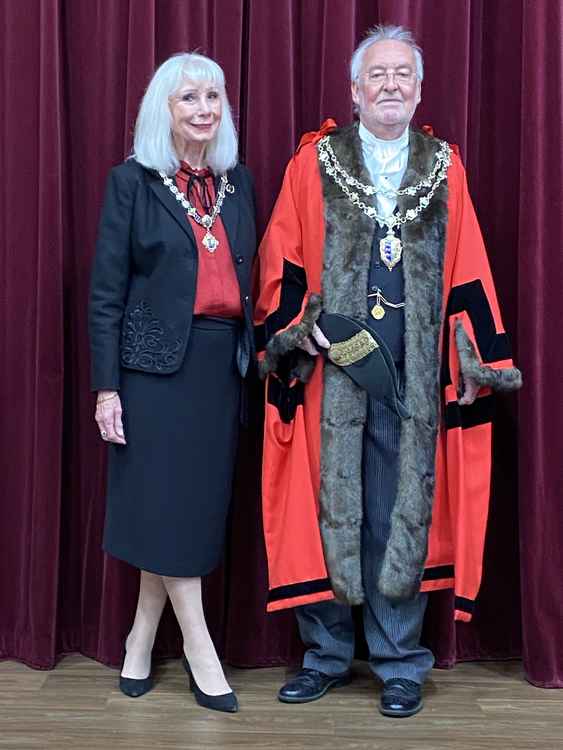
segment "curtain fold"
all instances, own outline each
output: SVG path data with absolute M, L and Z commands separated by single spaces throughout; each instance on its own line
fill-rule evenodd
M 522 125 L 520 149 L 520 217 L 517 241 L 518 258 L 525 271 L 519 279 L 518 295 L 521 302 L 518 320 L 518 339 L 522 365 L 527 376 L 528 387 L 520 402 L 520 545 L 522 586 L 524 661 L 529 680 L 540 687 L 563 687 L 563 579 L 559 573 L 563 568 L 563 464 L 561 457 L 559 428 L 563 418 L 561 353 L 556 343 L 560 334 L 560 293 L 563 265 L 561 250 L 563 234 L 563 171 L 562 167 L 563 79 L 563 6 L 557 2 L 524 0 L 523 7 L 522 80 Z
M 453 625 L 451 593 L 433 594 L 423 633 L 442 667 L 467 659 L 523 657 L 529 681 L 544 686 L 563 686 L 563 654 L 559 645 L 563 624 L 561 470 L 561 356 L 556 346 L 563 272 L 560 248 L 563 240 L 562 173 L 563 10 L 559 0 L 361 0 L 170 0 L 22 0 L 0 5 L 0 84 L 5 114 L 1 122 L 0 166 L 4 175 L 1 205 L 0 351 L 4 428 L 0 433 L 1 504 L 4 522 L 0 526 L 0 658 L 13 658 L 47 669 L 63 654 L 75 650 L 116 666 L 134 612 L 139 575 L 127 565 L 105 557 L 100 549 L 104 515 L 105 453 L 93 421 L 94 397 L 90 392 L 86 305 L 99 210 L 108 170 L 130 153 L 136 110 L 154 67 L 174 52 L 198 49 L 218 60 L 226 72 L 229 96 L 240 132 L 240 152 L 256 178 L 259 230 L 263 230 L 281 183 L 284 169 L 303 132 L 314 129 L 329 116 L 344 124 L 352 118 L 348 59 L 367 28 L 382 21 L 411 27 L 424 50 L 425 76 L 417 123 L 433 125 L 436 134 L 460 145 L 497 285 L 504 318 L 526 381 L 520 396 L 499 396 L 495 423 L 493 487 L 483 586 L 473 623 Z M 265 616 L 266 572 L 259 503 L 262 397 L 260 384 L 253 384 L 250 426 L 242 435 L 224 565 L 205 581 L 205 603 L 212 634 L 226 660 L 243 667 L 297 662 L 302 651 L 291 611 Z M 179 655 L 180 633 L 168 608 L 157 637 L 157 656 Z
M 0 219 L 2 243 L 1 343 L 2 365 L 2 430 L 0 457 L 2 517 L 0 548 L 0 654 L 24 655 L 34 662 L 55 651 L 59 557 L 62 542 L 60 532 L 63 375 L 63 315 L 65 219 L 63 167 L 65 156 L 63 144 L 64 114 L 61 70 L 59 20 L 61 10 L 59 0 L 47 0 L 31 14 L 22 4 L 3 4 L 2 74 L 1 81 L 3 103 L 1 166 L 4 175 Z M 22 36 L 38 42 L 22 44 Z

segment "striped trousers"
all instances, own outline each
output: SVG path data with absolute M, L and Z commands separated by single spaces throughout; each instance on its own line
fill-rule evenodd
M 367 423 L 364 432 L 363 471 L 364 501 L 362 533 L 362 571 L 365 599 L 363 606 L 363 620 L 365 636 L 369 651 L 369 664 L 375 675 L 384 681 L 396 677 L 407 678 L 421 684 L 434 664 L 433 654 L 419 642 L 428 594 L 420 594 L 412 601 L 400 604 L 392 604 L 377 591 L 377 580 L 390 530 L 390 520 L 396 495 L 400 426 L 400 419 L 381 402 L 369 398 Z M 354 624 L 350 607 L 330 601 L 296 608 L 296 613 L 301 637 L 307 648 L 303 665 L 330 675 L 341 674 L 349 669 L 354 657 Z M 405 381 L 399 370 L 400 385 Z

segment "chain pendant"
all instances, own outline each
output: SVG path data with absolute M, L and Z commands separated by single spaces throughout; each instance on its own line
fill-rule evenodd
M 400 262 L 402 255 L 402 244 L 400 239 L 394 235 L 391 229 L 390 229 L 387 235 L 381 239 L 379 244 L 380 250 L 380 258 L 389 271 L 392 271 L 395 266 Z
M 217 248 L 219 244 L 219 240 L 208 230 L 204 236 L 202 242 L 204 246 L 210 253 L 214 253 Z
M 374 305 L 370 312 L 371 312 L 372 317 L 376 320 L 380 320 L 385 316 L 386 312 L 382 305 L 378 303 Z
M 191 205 L 184 195 L 174 183 L 172 179 L 167 176 L 165 172 L 161 171 L 159 172 L 164 184 L 187 212 L 190 217 L 194 219 L 197 223 L 205 228 L 206 232 L 203 238 L 202 243 L 209 253 L 214 253 L 219 245 L 219 241 L 210 231 L 217 217 L 220 213 L 223 202 L 225 196 L 225 192 L 234 193 L 235 189 L 228 181 L 227 177 L 223 174 L 221 178 L 221 183 L 216 202 L 210 214 L 200 215 L 194 206 Z

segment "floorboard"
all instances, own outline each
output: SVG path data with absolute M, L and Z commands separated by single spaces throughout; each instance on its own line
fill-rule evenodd
M 378 689 L 364 662 L 355 663 L 355 678 L 351 685 L 328 694 L 321 700 L 307 705 L 283 705 L 276 700 L 276 692 L 289 673 L 285 669 L 227 670 L 228 677 L 239 698 L 241 711 L 233 716 L 201 709 L 187 689 L 186 676 L 177 659 L 156 666 L 156 689 L 140 699 L 127 699 L 117 689 L 117 672 L 83 656 L 75 655 L 64 658 L 53 671 L 37 671 L 15 662 L 0 662 L 0 750 L 169 750 L 239 749 L 254 750 L 475 750 L 563 750 L 563 691 L 538 689 L 525 682 L 520 662 L 463 663 L 452 670 L 434 670 L 425 688 L 425 708 L 418 716 L 401 720 L 383 718 L 377 711 Z

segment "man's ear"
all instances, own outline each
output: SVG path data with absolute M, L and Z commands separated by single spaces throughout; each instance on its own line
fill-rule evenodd
M 359 96 L 358 85 L 356 81 L 351 82 L 351 90 L 352 100 L 355 105 L 359 105 Z
M 419 80 L 417 80 L 417 84 L 416 103 L 417 106 L 420 103 L 421 99 L 421 90 L 422 82 Z

